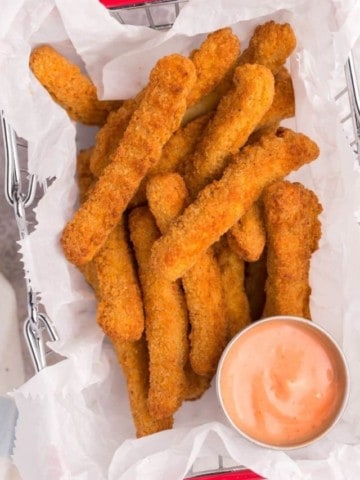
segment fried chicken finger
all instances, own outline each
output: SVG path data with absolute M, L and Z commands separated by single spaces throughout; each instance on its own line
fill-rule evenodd
M 188 307 L 191 326 L 190 341 L 191 345 L 190 352 L 190 362 L 193 369 L 197 374 L 211 377 L 215 372 L 220 357 L 226 342 L 226 336 L 227 320 L 224 306 L 220 272 L 212 251 L 209 250 L 197 259 L 196 263 L 182 276 L 182 282 Z M 166 232 L 171 224 L 182 212 L 188 202 L 188 193 L 184 182 L 181 176 L 169 173 L 152 177 L 147 183 L 147 197 L 150 208 L 162 233 Z M 160 275 L 162 272 L 154 272 L 154 275 Z
M 296 37 L 289 23 L 280 24 L 273 21 L 269 21 L 261 25 L 257 26 L 250 40 L 248 48 L 242 53 L 239 59 L 239 64 L 259 64 L 268 67 L 276 75 L 280 69 L 285 64 L 286 60 L 296 47 Z
M 234 87 L 220 102 L 214 117 L 209 123 L 193 154 L 189 157 L 185 174 L 185 181 L 193 198 L 208 183 L 221 175 L 230 154 L 235 154 L 246 142 L 248 138 L 271 105 L 274 94 L 274 79 L 272 73 L 265 67 L 257 65 L 245 65 L 235 69 L 234 80 Z
M 93 260 L 98 284 L 98 300 L 97 321 L 104 331 L 106 335 L 113 339 L 126 341 L 137 340 L 141 337 L 144 327 L 144 319 L 141 295 L 129 246 L 127 242 L 124 220 L 123 218 L 109 236 L 104 245 Z
M 203 189 L 193 203 L 189 205 L 180 217 L 174 221 L 165 235 L 155 242 L 152 251 L 152 269 L 161 272 L 168 280 L 175 280 L 180 277 L 193 266 L 199 257 L 204 252 L 243 215 L 260 196 L 263 189 L 270 183 L 284 176 L 317 158 L 319 150 L 316 144 L 303 134 L 296 133 L 288 129 L 279 129 L 277 133 L 263 138 L 258 144 L 246 147 L 238 154 L 234 156 L 231 163 L 226 169 L 221 179 L 212 183 Z
M 65 228 L 61 239 L 64 252 L 69 261 L 77 265 L 89 262 L 100 249 L 108 236 L 120 219 L 122 214 L 149 168 L 157 163 L 161 155 L 162 149 L 172 134 L 179 126 L 186 107 L 186 98 L 195 81 L 195 70 L 191 61 L 179 55 L 175 54 L 159 60 L 151 73 L 149 85 L 139 106 L 133 115 L 121 141 L 116 150 L 111 164 L 107 166 L 88 198 Z
M 171 416 L 165 418 L 159 419 L 154 418 L 149 411 L 147 401 L 149 386 L 149 361 L 145 338 L 135 342 L 121 342 L 117 341 L 113 342 L 117 357 L 123 371 L 126 380 L 130 406 L 135 426 L 137 437 L 141 437 L 172 428 L 173 420 Z
M 132 256 L 128 242 L 123 218 L 109 236 L 104 245 L 92 261 L 80 267 L 80 269 L 87 281 L 93 288 L 98 299 L 97 322 L 107 336 L 113 340 L 121 341 L 137 340 L 141 337 L 144 327 L 144 317 L 141 296 Z M 77 160 L 77 179 L 79 187 L 81 201 L 85 200 L 95 181 L 89 168 L 91 149 L 80 151 Z
M 245 290 L 245 266 L 244 261 L 239 258 L 230 248 L 227 241 L 226 236 L 223 236 L 216 248 L 216 255 L 220 269 L 227 316 L 227 339 L 229 340 L 251 322 L 249 304 Z
M 263 316 L 290 315 L 302 317 L 310 319 L 309 299 L 311 290 L 309 283 L 309 274 L 311 255 L 314 248 L 314 228 L 320 233 L 320 225 L 317 217 L 322 210 L 321 206 L 314 193 L 307 189 L 299 183 L 292 183 L 285 181 L 278 181 L 266 188 L 263 195 L 265 223 L 268 237 L 267 269 L 268 275 L 266 283 L 266 301 Z
M 195 66 L 197 75 L 197 81 L 188 98 L 188 107 L 194 104 L 216 87 L 216 86 L 223 78 L 227 71 L 233 67 L 240 53 L 240 44 L 239 40 L 230 28 L 223 28 L 208 35 L 198 50 L 193 51 L 190 57 Z
M 292 80 L 290 74 L 285 67 L 281 67 L 278 72 L 274 77 L 275 83 L 275 89 L 273 101 L 271 106 L 265 114 L 258 125 L 257 129 L 267 127 L 279 122 L 284 119 L 294 117 L 295 113 L 295 100 Z
M 187 311 L 179 283 L 172 283 L 165 280 L 159 275 L 155 276 L 149 271 L 148 266 L 152 244 L 160 235 L 152 215 L 146 207 L 139 207 L 131 211 L 129 218 L 130 233 L 139 269 L 139 275 L 142 288 L 145 313 L 145 329 L 149 353 L 150 383 L 148 397 L 148 407 L 151 414 L 156 418 L 164 418 L 173 414 L 180 406 L 184 398 L 186 383 L 184 369 L 188 356 L 188 341 L 187 337 L 188 325 Z
M 89 78 L 82 74 L 79 67 L 70 62 L 49 45 L 43 45 L 34 49 L 31 54 L 29 63 L 31 69 L 35 76 L 56 102 L 62 106 L 73 120 L 86 124 L 93 125 L 103 125 L 110 111 L 119 108 L 121 102 L 117 101 L 98 101 L 96 88 Z

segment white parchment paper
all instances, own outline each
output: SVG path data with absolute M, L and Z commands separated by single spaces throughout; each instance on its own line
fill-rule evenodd
M 29 169 L 43 179 L 56 177 L 37 208 L 38 229 L 22 244 L 23 256 L 49 315 L 58 331 L 61 340 L 51 347 L 66 359 L 41 372 L 14 393 L 19 412 L 14 461 L 24 479 L 139 480 L 182 479 L 195 459 L 210 468 L 221 454 L 273 480 L 308 479 L 320 480 L 360 479 L 360 300 L 358 294 L 360 275 L 360 231 L 354 216 L 360 205 L 360 184 L 354 156 L 342 131 L 334 99 L 349 49 L 359 35 L 360 5 L 356 0 L 193 0 L 184 7 L 173 28 L 167 32 L 119 24 L 96 0 L 18 0 L 2 6 L 0 26 L 0 104 L 17 133 L 29 141 Z M 59 237 L 63 227 L 74 211 L 77 195 L 74 178 L 76 147 L 92 144 L 95 128 L 77 127 L 31 75 L 28 66 L 29 53 L 36 44 L 49 43 L 88 71 L 103 98 L 126 98 L 136 93 L 146 82 L 149 71 L 159 57 L 172 52 L 187 54 L 198 45 L 209 31 L 231 24 L 245 47 L 255 26 L 270 19 L 291 22 L 299 43 L 289 62 L 296 92 L 296 117 L 294 127 L 312 137 L 321 147 L 320 159 L 290 176 L 315 190 L 324 207 L 322 216 L 323 234 L 319 251 L 313 256 L 311 274 L 313 319 L 331 332 L 342 345 L 349 362 L 352 380 L 350 400 L 343 419 L 326 438 L 309 447 L 287 453 L 259 448 L 242 439 L 225 424 L 212 388 L 200 401 L 187 403 L 176 415 L 175 428 L 140 440 L 135 439 L 123 378 L 112 351 L 95 322 L 95 300 L 78 271 L 64 260 L 59 244 Z

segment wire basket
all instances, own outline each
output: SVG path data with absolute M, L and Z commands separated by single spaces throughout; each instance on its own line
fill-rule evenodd
M 19 238 L 24 239 L 29 235 L 28 220 L 29 207 L 34 206 L 37 189 L 37 180 L 35 175 L 29 175 L 25 168 L 21 168 L 17 149 L 27 147 L 26 142 L 18 138 L 0 110 L 5 152 L 5 198 L 13 209 L 19 233 Z M 188 0 L 153 0 L 145 2 L 137 0 L 100 0 L 109 10 L 110 14 L 118 21 L 123 24 L 141 25 L 160 30 L 169 29 L 173 24 L 181 9 Z M 47 352 L 44 346 L 48 340 L 53 341 L 58 339 L 57 333 L 39 302 L 33 289 L 31 280 L 25 264 L 24 269 L 26 282 L 28 315 L 24 323 L 24 333 L 35 371 L 38 372 L 47 366 Z M 360 165 L 360 95 L 353 55 L 351 51 L 344 69 L 344 87 L 335 99 L 341 106 L 343 114 L 341 122 L 343 126 L 350 144 Z M 210 470 L 205 470 L 195 462 L 186 478 L 191 479 L 199 478 L 209 480 L 213 479 L 222 480 L 253 480 L 263 478 L 243 467 L 234 464 L 232 460 L 220 456 L 214 460 L 214 467 Z M 46 191 L 46 183 L 41 186 Z

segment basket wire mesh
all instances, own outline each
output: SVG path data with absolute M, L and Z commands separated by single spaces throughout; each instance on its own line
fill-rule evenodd
M 26 148 L 26 142 L 16 136 L 14 131 L 7 121 L 2 111 L 0 111 L 1 123 L 4 141 L 5 159 L 5 197 L 8 203 L 13 209 L 18 229 L 20 239 L 24 239 L 29 235 L 27 216 L 27 211 L 33 204 L 37 189 L 37 179 L 35 175 L 28 175 L 26 168 L 21 168 L 18 156 L 18 148 Z M 181 9 L 188 0 L 161 0 L 145 2 L 134 0 L 130 3 L 126 0 L 101 0 L 114 18 L 122 24 L 131 24 L 147 26 L 154 29 L 163 30 L 171 28 Z M 32 286 L 31 278 L 25 264 L 24 269 L 27 293 L 28 315 L 24 323 L 24 332 L 30 355 L 33 362 L 35 371 L 38 372 L 47 366 L 47 354 L 45 345 L 48 340 L 53 341 L 58 339 L 56 331 L 47 315 L 43 312 Z M 357 160 L 360 166 L 360 94 L 353 55 L 351 51 L 344 70 L 345 76 L 344 87 L 334 99 L 339 103 L 346 103 L 345 112 L 341 121 Z M 192 466 L 186 478 L 241 480 L 255 480 L 261 477 L 241 466 L 235 465 L 233 461 L 222 456 L 214 460 L 216 464 L 210 471 L 197 467 L 196 461 Z M 44 191 L 47 185 L 43 185 Z

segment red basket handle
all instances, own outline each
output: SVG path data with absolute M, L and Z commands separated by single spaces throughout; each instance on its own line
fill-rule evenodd
M 154 0 L 99 0 L 105 7 L 109 8 L 124 7 L 139 4 L 150 3 L 156 1 Z

